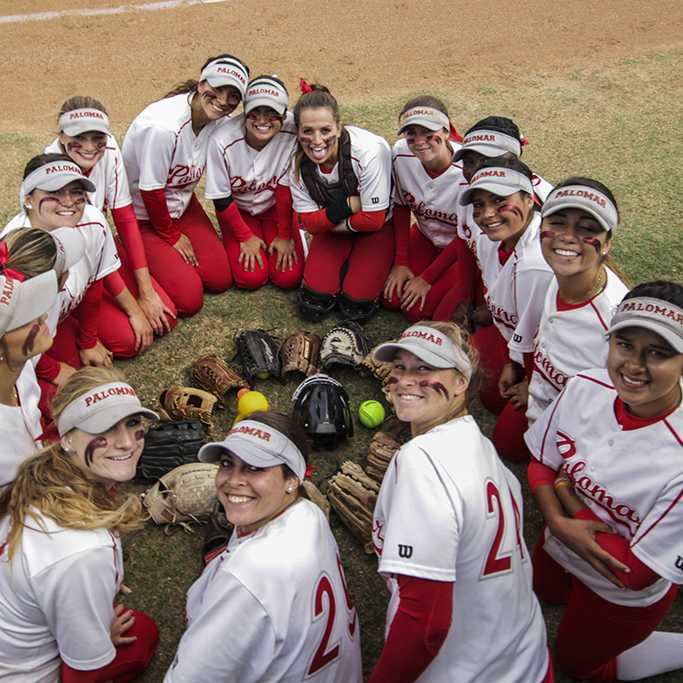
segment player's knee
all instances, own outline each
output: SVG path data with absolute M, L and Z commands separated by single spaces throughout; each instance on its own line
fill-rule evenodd
M 224 267 L 208 269 L 202 274 L 202 280 L 205 291 L 216 294 L 224 292 L 232 286 L 233 282 L 233 278 L 232 273 L 226 261 Z
M 240 268 L 233 270 L 234 283 L 237 288 L 249 290 L 255 290 L 260 288 L 268 282 L 268 272 L 266 268 L 259 268 L 252 271 L 246 271 Z
M 296 268 L 290 271 L 271 268 L 270 273 L 270 281 L 275 286 L 282 289 L 295 289 L 301 284 L 302 276 L 302 269 Z

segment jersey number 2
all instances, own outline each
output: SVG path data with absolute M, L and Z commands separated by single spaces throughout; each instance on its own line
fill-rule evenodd
M 329 641 L 334 625 L 336 613 L 336 602 L 333 587 L 327 575 L 323 574 L 317 583 L 314 596 L 314 619 L 320 618 L 326 610 L 327 616 L 324 632 L 307 673 L 306 678 L 313 675 L 339 656 L 340 645 L 338 643 L 328 650 Z M 337 555 L 337 565 L 343 589 L 347 609 L 349 613 L 348 631 L 351 637 L 355 634 L 357 615 L 350 598 L 340 558 Z M 323 601 L 323 596 L 327 596 L 327 610 Z
M 511 552 L 501 554 L 500 548 L 505 532 L 505 516 L 500 493 L 494 482 L 490 480 L 486 482 L 486 494 L 487 512 L 489 516 L 497 516 L 497 527 L 495 536 L 487 557 L 482 575 L 483 579 L 496 574 L 508 572 L 511 568 Z M 520 530 L 521 522 L 519 507 L 514 497 L 510 491 L 514 517 L 516 538 L 516 543 L 523 558 L 523 549 Z

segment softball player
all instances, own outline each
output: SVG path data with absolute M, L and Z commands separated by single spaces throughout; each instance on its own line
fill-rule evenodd
M 454 323 L 419 323 L 405 330 L 397 342 L 379 345 L 373 354 L 376 360 L 394 364 L 388 384 L 392 404 L 399 419 L 410 423 L 413 438 L 395 454 L 383 479 L 374 514 L 373 539 L 379 559 L 379 573 L 386 579 L 391 594 L 387 617 L 385 646 L 370 679 L 371 683 L 473 681 L 534 683 L 553 680 L 542 613 L 532 589 L 531 561 L 522 536 L 522 499 L 520 483 L 503 465 L 490 441 L 484 437 L 468 410 L 467 391 L 476 366 L 475 354 Z
M 118 269 L 120 262 L 110 229 L 102 213 L 93 206 L 86 203 L 86 192 L 94 192 L 94 185 L 68 156 L 43 154 L 33 158 L 27 163 L 20 192 L 22 211 L 9 222 L 0 235 L 4 237 L 12 231 L 24 227 L 34 227 L 49 231 L 62 227 L 76 227 L 82 232 L 86 243 L 84 257 L 71 267 L 64 286 L 60 289 L 58 303 L 48 314 L 48 326 L 55 339 L 52 348 L 42 355 L 36 369 L 42 388 L 41 408 L 47 416 L 50 397 L 80 365 L 98 365 L 111 366 L 112 354 L 102 343 L 98 336 L 100 309 L 104 278 Z
M 116 300 L 126 286 L 156 334 L 161 335 L 175 327 L 176 312 L 172 302 L 158 283 L 151 278 L 130 193 L 122 156 L 116 140 L 110 131 L 108 114 L 102 103 L 92 97 L 76 96 L 64 101 L 58 116 L 59 135 L 43 152 L 48 153 L 66 154 L 76 163 L 95 185 L 95 191 L 88 194 L 89 202 L 105 214 L 110 209 L 117 232 L 115 239 L 117 250 L 122 261 L 121 268 L 106 281 L 101 314 L 100 336 L 107 347 L 113 350 L 116 355 L 135 355 L 135 353 L 122 354 L 117 351 L 127 349 L 129 339 L 117 339 L 113 334 L 130 326 L 128 311 L 118 305 Z
M 216 293 L 227 290 L 232 282 L 228 260 L 212 225 L 193 191 L 204 173 L 210 137 L 217 125 L 237 107 L 244 96 L 249 74 L 248 66 L 230 55 L 224 54 L 208 60 L 202 68 L 199 81 L 188 81 L 142 111 L 133 122 L 125 136 L 122 151 L 136 215 L 139 222 L 150 271 L 173 301 L 179 314 L 189 316 L 198 312 L 203 304 L 203 290 Z
M 527 432 L 526 441 L 533 457 L 529 469 L 529 480 L 547 525 L 534 554 L 534 582 L 537 593 L 548 602 L 568 604 L 558 631 L 556 647 L 558 664 L 573 677 L 595 681 L 636 680 L 683 667 L 683 635 L 654 631 L 675 599 L 678 584 L 683 583 L 683 508 L 680 503 L 683 496 L 683 409 L 681 405 L 683 362 L 683 288 L 676 283 L 656 282 L 639 285 L 626 295 L 610 322 L 607 367 L 579 372 Z
M 199 452 L 199 460 L 221 464 L 216 479 L 218 498 L 235 528 L 225 551 L 213 559 L 187 593 L 187 630 L 182 637 L 173 664 L 164 678 L 165 683 L 213 683 L 221 679 L 252 683 L 265 680 L 291 683 L 309 680 L 324 683 L 360 683 L 362 679 L 358 617 L 349 596 L 338 549 L 324 514 L 316 505 L 300 497 L 306 468 L 306 439 L 286 415 L 275 413 L 254 413 L 230 431 L 222 442 L 206 444 Z
M 292 114 L 287 112 L 288 92 L 283 82 L 275 76 L 258 76 L 248 83 L 244 103 L 244 114 L 223 122 L 212 136 L 207 157 L 206 197 L 213 200 L 235 284 L 240 288 L 257 289 L 270 280 L 277 286 L 289 289 L 299 286 L 301 280 L 304 258 L 300 234 L 297 229 L 292 230 L 292 202 L 289 188 L 277 184 L 288 171 L 296 145 L 296 133 Z
M 618 210 L 613 194 L 601 183 L 587 178 L 572 177 L 559 184 L 549 195 L 542 209 L 541 240 L 543 255 L 555 274 L 547 293 L 541 318 L 534 342 L 532 374 L 529 381 L 526 417 L 511 401 L 506 405 L 497 422 L 493 438 L 500 453 L 511 459 L 527 459 L 529 455 L 523 440 L 523 434 L 555 398 L 572 376 L 585 369 L 605 365 L 608 347 L 605 334 L 615 308 L 629 289 L 609 266 L 608 257 L 618 220 Z
M 290 184 L 294 210 L 303 229 L 313 235 L 305 267 L 299 302 L 300 313 L 305 319 L 319 320 L 337 305 L 343 318 L 365 321 L 376 312 L 378 299 L 391 267 L 393 252 L 393 228 L 389 222 L 391 199 L 391 150 L 385 140 L 363 129 L 341 123 L 337 101 L 324 86 L 311 86 L 304 82 L 304 91 L 294 109 L 299 147 L 289 175 L 283 184 Z
M 554 275 L 542 255 L 539 235 L 541 219 L 534 209 L 533 175 L 527 166 L 515 158 L 509 159 L 499 157 L 489 159 L 479 166 L 468 187 L 461 195 L 460 204 L 464 207 L 472 205 L 473 228 L 464 222 L 462 231 L 479 264 L 487 306 L 495 326 L 479 327 L 472 338 L 479 352 L 487 378 L 480 392 L 481 399 L 487 409 L 499 414 L 508 399 L 518 404 L 525 371 L 524 356 L 533 350 L 533 339 L 539 323 L 546 292 Z
M 76 683 L 80 681 L 129 681 L 146 668 L 156 648 L 158 633 L 153 620 L 143 613 L 114 604 L 116 595 L 124 586 L 120 534 L 143 526 L 140 500 L 134 494 L 113 496 L 113 486 L 132 479 L 144 444 L 143 416 L 158 417 L 142 406 L 133 389 L 113 369 L 85 368 L 74 374 L 55 397 L 54 411 L 60 439 L 22 464 L 15 480 L 0 497 L 0 617 L 3 627 L 0 633 L 0 680 L 39 683 Z
M 29 359 L 35 360 L 52 346 L 52 336 L 46 323 L 48 311 L 56 304 L 59 282 L 64 282 L 68 268 L 83 257 L 86 242 L 80 231 L 61 227 L 51 233 L 36 229 L 24 229 L 13 231 L 0 245 L 0 426 L 3 436 L 0 446 L 0 488 L 14 479 L 20 463 L 40 447 L 43 433 L 39 403 L 41 393 L 33 363 Z
M 457 200 L 462 189 L 467 183 L 453 158 L 462 139 L 450 122 L 447 110 L 442 101 L 432 96 L 421 96 L 408 101 L 401 112 L 399 133 L 404 136 L 395 143 L 393 152 L 394 205 L 392 219 L 395 235 L 395 251 L 394 264 L 384 287 L 384 306 L 394 310 L 402 309 L 409 319 L 415 321 L 423 317 L 430 318 L 446 291 L 455 286 L 461 289 L 462 300 L 472 300 L 473 293 L 466 287 L 473 282 L 476 266 L 470 252 L 457 234 Z M 446 248 L 455 240 L 460 244 L 450 247 L 455 259 L 444 257 Z M 411 210 L 417 220 L 411 228 Z

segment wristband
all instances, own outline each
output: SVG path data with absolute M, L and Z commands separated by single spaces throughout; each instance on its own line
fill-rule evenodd
M 348 196 L 344 195 L 340 195 L 334 199 L 330 205 L 326 207 L 326 214 L 329 221 L 334 225 L 336 225 L 342 222 L 347 218 L 354 214 L 349 205 Z
M 553 483 L 553 488 L 557 491 L 562 488 L 565 487 L 572 487 L 572 485 L 570 481 L 564 478 L 557 478 Z

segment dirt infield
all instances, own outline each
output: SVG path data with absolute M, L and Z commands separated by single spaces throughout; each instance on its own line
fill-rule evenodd
M 25 133 L 52 129 L 57 108 L 66 97 L 84 92 L 102 99 L 110 110 L 115 127 L 126 125 L 144 105 L 166 91 L 175 82 L 194 76 L 206 56 L 224 51 L 234 52 L 250 64 L 253 74 L 275 71 L 293 87 L 301 75 L 329 84 L 335 93 L 346 99 L 366 98 L 369 94 L 392 95 L 437 87 L 443 90 L 467 88 L 490 81 L 513 81 L 538 71 L 567 70 L 631 55 L 641 55 L 680 46 L 683 5 L 679 0 L 661 0 L 645 5 L 634 0 L 606 0 L 602 3 L 580 0 L 552 4 L 541 0 L 458 2 L 437 0 L 415 3 L 404 0 L 351 1 L 340 5 L 309 0 L 295 0 L 289 3 L 232 2 L 151 12 L 137 12 L 101 17 L 64 17 L 49 21 L 0 25 L 0 40 L 4 47 L 0 68 L 0 85 L 4 94 L 0 132 Z M 123 0 L 2 0 L 0 15 L 134 4 Z

